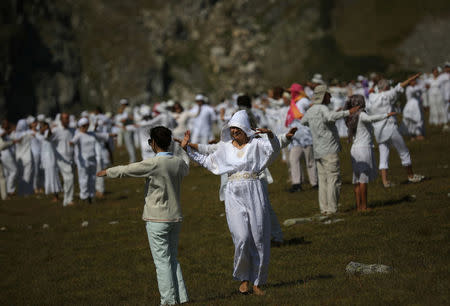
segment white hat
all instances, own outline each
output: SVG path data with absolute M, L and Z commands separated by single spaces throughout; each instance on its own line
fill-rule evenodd
M 120 99 L 119 103 L 122 105 L 128 105 L 129 103 L 127 99 Z
M 155 109 L 158 113 L 162 113 L 166 112 L 167 103 L 166 102 L 162 102 L 160 103 L 157 105 L 156 105 Z
M 151 108 L 147 105 L 141 105 L 140 109 L 139 111 L 142 116 L 147 116 L 151 115 Z
M 195 97 L 195 101 L 202 101 L 206 102 L 207 100 L 207 99 L 204 95 L 200 94 L 197 94 Z
M 357 79 L 360 83 L 361 82 L 365 79 L 364 76 L 360 75 L 358 75 Z
M 79 119 L 78 124 L 79 127 L 89 124 L 89 120 L 87 118 L 83 117 L 84 118 Z
M 175 104 L 176 103 L 172 100 L 168 100 L 170 101 L 167 101 L 167 106 L 169 107 L 173 107 Z
M 228 123 L 224 127 L 222 130 L 221 135 L 221 140 L 223 141 L 227 141 L 231 140 L 230 129 L 230 127 L 235 127 L 239 128 L 243 131 L 244 131 L 247 136 L 248 137 L 252 137 L 256 134 L 255 133 L 251 128 L 250 121 L 247 113 L 246 110 L 240 110 L 234 114 Z
M 89 117 L 89 112 L 85 110 L 86 111 L 82 111 L 80 115 L 82 117 Z
M 35 122 L 35 118 L 34 117 L 30 115 L 30 117 L 29 115 L 26 119 L 26 122 L 28 125 L 34 122 Z
M 312 81 L 313 83 L 324 84 L 324 82 L 322 78 L 322 75 L 317 73 L 316 75 L 315 73 L 312 79 Z
M 37 116 L 37 120 L 41 122 L 45 120 L 45 115 L 44 114 L 40 114 Z

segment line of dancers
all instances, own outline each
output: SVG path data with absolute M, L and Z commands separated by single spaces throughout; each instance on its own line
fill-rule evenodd
M 425 177 L 413 172 L 411 156 L 402 136 L 401 126 L 396 119 L 399 98 L 406 88 L 407 101 L 403 115 L 408 132 L 418 141 L 425 136 L 423 110 L 425 95 L 430 109 L 430 124 L 440 124 L 447 130 L 449 95 L 449 72 L 446 64 L 446 71 L 432 77 L 431 81 L 418 74 L 392 86 L 388 80 L 374 77 L 370 81 L 363 78 L 346 86 L 326 86 L 318 74 L 303 86 L 297 83 L 292 84 L 288 90 L 278 87 L 254 99 L 247 95 L 236 95 L 215 107 L 210 105 L 206 96 L 200 94 L 195 97 L 195 106 L 185 111 L 182 103 L 164 102 L 151 106 L 144 105 L 133 109 L 124 98 L 116 115 L 104 114 L 98 109 L 92 113 L 83 113 L 78 120 L 67 113 L 60 114 L 52 121 L 42 116 L 20 119 L 15 126 L 4 119 L 2 124 L 0 148 L 2 153 L 2 193 L 15 193 L 17 177 L 17 194 L 24 195 L 39 192 L 43 181 L 45 193 L 54 195 L 55 202 L 61 189 L 58 171 L 63 178 L 64 194 L 63 206 L 73 205 L 74 179 L 74 163 L 77 168 L 81 200 L 91 202 L 95 195 L 102 197 L 105 187 L 104 177 L 116 178 L 126 176 L 147 178 L 147 189 L 143 216 L 156 269 L 162 305 L 187 302 L 188 298 L 177 256 L 178 236 L 182 219 L 180 200 L 180 187 L 183 177 L 188 176 L 189 159 L 201 165 L 216 175 L 221 175 L 220 198 L 224 201 L 227 220 L 235 248 L 233 277 L 240 281 L 239 293 L 265 295 L 261 287 L 267 280 L 271 241 L 282 242 L 282 233 L 270 203 L 267 185 L 273 181 L 268 168 L 281 153 L 288 162 L 292 185 L 288 192 L 301 192 L 305 176 L 300 166 L 300 158 L 305 157 L 311 187 L 318 188 L 318 200 L 321 213 L 327 215 L 337 213 L 341 181 L 339 156 L 341 136 L 346 136 L 352 144 L 351 155 L 357 211 L 367 211 L 367 185 L 377 176 L 373 150 L 372 129 L 378 144 L 380 153 L 379 167 L 384 187 L 389 188 L 393 186 L 387 175 L 390 147 L 394 146 L 397 150 L 409 182 L 418 183 Z M 114 146 L 124 144 L 130 157 L 130 165 L 111 167 Z M 141 149 L 142 162 L 136 162 L 136 147 Z M 214 141 L 214 129 L 220 133 L 220 141 Z M 433 107 L 442 107 L 437 115 Z M 442 96 L 437 96 L 436 86 Z

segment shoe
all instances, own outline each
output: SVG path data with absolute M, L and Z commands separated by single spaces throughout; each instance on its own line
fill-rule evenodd
M 281 247 L 283 243 L 283 241 L 271 240 L 271 247 Z
M 416 183 L 421 182 L 424 178 L 424 176 L 423 175 L 415 174 L 414 173 L 413 177 L 408 177 L 408 181 L 411 183 Z
M 384 183 L 383 182 L 383 187 L 386 188 L 391 188 L 395 186 L 395 184 L 389 181 L 390 182 Z
M 297 192 L 302 191 L 301 184 L 293 184 L 288 190 L 288 192 L 293 193 Z

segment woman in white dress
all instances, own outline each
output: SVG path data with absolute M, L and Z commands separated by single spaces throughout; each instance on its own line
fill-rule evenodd
M 348 139 L 352 142 L 351 153 L 351 157 L 353 172 L 353 182 L 356 201 L 357 211 L 367 211 L 367 187 L 368 183 L 376 178 L 377 174 L 373 149 L 372 133 L 373 129 L 371 122 L 378 121 L 397 114 L 394 111 L 386 114 L 378 114 L 369 116 L 365 111 L 365 100 L 363 95 L 351 95 L 346 104 L 345 110 L 358 106 L 361 108 L 356 112 L 345 119 L 348 129 Z
M 431 78 L 427 82 L 428 92 L 429 106 L 430 110 L 429 123 L 432 125 L 443 125 L 447 124 L 447 110 L 446 103 L 444 99 L 444 88 L 443 90 L 444 83 L 444 79 L 440 76 L 437 68 L 434 68 L 432 72 L 433 74 Z
M 186 133 L 181 146 L 186 149 L 190 158 L 217 175 L 228 174 L 228 180 L 225 192 L 225 205 L 227 220 L 235 248 L 233 277 L 242 282 L 238 290 L 244 294 L 249 293 L 249 283 L 253 282 L 253 294 L 261 295 L 265 294 L 260 288 L 267 280 L 270 251 L 270 230 L 269 199 L 259 175 L 277 155 L 280 149 L 279 141 L 270 130 L 260 129 L 256 134 L 250 127 L 250 122 L 246 111 L 242 110 L 235 113 L 222 131 L 222 138 L 226 138 L 227 134 L 231 136 L 232 140 L 221 142 L 215 152 L 207 156 L 191 149 L 187 146 L 190 138 L 190 131 Z M 257 133 L 266 133 L 269 138 L 254 138 Z
M 424 125 L 424 115 L 423 111 L 422 98 L 423 86 L 419 85 L 416 80 L 413 80 L 407 88 L 406 86 L 406 98 L 407 102 L 403 110 L 403 122 L 405 125 L 412 140 L 423 140 L 425 132 Z
M 42 122 L 40 125 L 40 133 L 36 134 L 36 138 L 41 141 L 41 167 L 43 168 L 45 176 L 44 184 L 45 194 L 52 194 L 53 196 L 52 202 L 58 202 L 58 194 L 61 190 L 61 184 L 60 179 L 58 174 L 58 170 L 56 162 L 55 149 L 51 141 L 51 131 L 47 122 Z
M 26 119 L 20 119 L 17 124 L 16 129 L 12 136 L 12 140 L 21 140 L 15 145 L 15 150 L 18 172 L 18 195 L 28 195 L 33 194 L 33 184 L 32 180 L 33 176 L 33 161 L 31 149 L 31 141 L 34 136 L 34 132 L 29 129 Z

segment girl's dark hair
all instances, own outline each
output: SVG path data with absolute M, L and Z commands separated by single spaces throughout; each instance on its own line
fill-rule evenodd
M 240 95 L 237 99 L 237 105 L 240 106 L 247 108 L 251 108 L 251 100 L 250 96 L 246 95 Z
M 284 90 L 283 88 L 279 86 L 275 86 L 273 89 L 273 98 L 276 99 L 280 99 L 282 97 Z
M 352 141 L 355 135 L 356 135 L 358 122 L 360 113 L 364 110 L 365 106 L 365 100 L 364 96 L 360 95 L 354 95 L 350 96 L 345 105 L 344 110 L 348 110 L 356 106 L 360 106 L 360 110 L 355 113 L 346 117 L 345 120 L 348 130 L 348 138 L 350 142 Z
M 176 110 L 175 109 L 175 107 L 179 107 L 183 113 L 184 109 L 183 107 L 179 102 L 175 102 L 174 107 L 173 105 L 172 111 Z
M 154 140 L 157 146 L 164 150 L 168 149 L 171 143 L 172 139 L 172 132 L 167 128 L 162 126 L 158 126 L 153 128 L 150 130 L 150 136 L 151 140 Z

